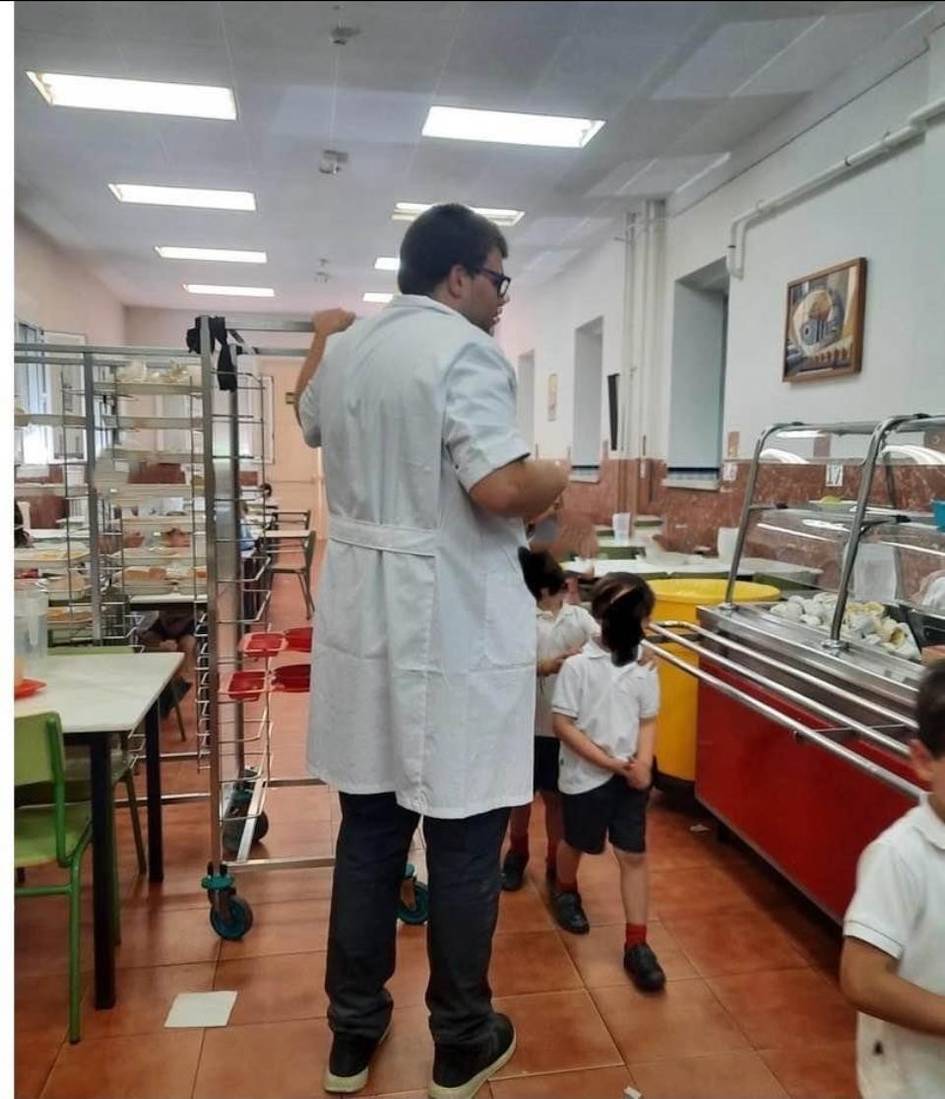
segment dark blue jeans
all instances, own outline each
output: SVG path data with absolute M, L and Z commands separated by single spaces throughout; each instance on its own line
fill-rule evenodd
M 386 1031 L 394 1004 L 385 986 L 395 970 L 397 912 L 401 883 L 412 837 L 419 821 L 418 815 L 397 805 L 393 794 L 353 795 L 341 793 L 342 822 L 336 847 L 326 977 L 330 1026 L 335 1033 L 377 1039 Z M 435 1044 L 448 1047 L 478 1044 L 486 1036 L 493 1011 L 488 974 L 500 892 L 500 849 L 510 811 L 501 809 L 458 820 L 424 818 L 430 908 L 427 941 L 431 976 L 426 997 Z

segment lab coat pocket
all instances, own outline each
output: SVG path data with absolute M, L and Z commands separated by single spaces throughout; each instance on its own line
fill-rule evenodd
M 536 657 L 535 601 L 525 585 L 519 561 L 501 550 L 490 566 L 486 577 L 485 656 L 487 664 L 506 667 L 526 664 L 534 665 Z

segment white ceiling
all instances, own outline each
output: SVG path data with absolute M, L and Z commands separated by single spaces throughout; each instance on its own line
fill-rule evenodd
M 182 291 L 182 281 L 273 286 L 276 298 L 252 303 L 253 311 L 305 311 L 337 301 L 361 309 L 362 291 L 394 289 L 394 275 L 372 270 L 375 256 L 396 254 L 404 226 L 389 219 L 394 202 L 456 200 L 482 206 L 524 209 L 527 216 L 510 233 L 510 273 L 544 277 L 611 230 L 611 221 L 642 197 L 670 194 L 914 20 L 924 5 L 908 3 L 661 3 L 371 2 L 16 3 L 16 203 L 19 214 L 83 259 L 126 304 L 236 312 L 248 299 L 197 298 Z M 239 120 L 226 122 L 49 108 L 23 73 L 31 70 L 229 85 L 236 90 Z M 606 119 L 603 131 L 583 150 L 535 149 L 420 138 L 426 111 L 434 103 Z M 122 205 L 106 190 L 108 181 L 254 190 L 256 214 Z M 161 260 L 152 249 L 159 244 L 266 250 L 268 266 Z M 316 170 L 325 147 L 346 151 L 351 159 L 337 178 Z M 332 46 L 330 31 L 339 22 L 361 28 L 348 46 Z M 323 257 L 333 278 L 325 285 L 313 277 Z

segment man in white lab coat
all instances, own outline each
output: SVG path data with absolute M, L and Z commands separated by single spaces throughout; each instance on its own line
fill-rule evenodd
M 462 205 L 432 207 L 408 228 L 401 250 L 398 297 L 376 317 L 353 324 L 326 344 L 327 335 L 351 323 L 339 310 L 316 317 L 315 338 L 297 385 L 298 414 L 308 444 L 322 449 L 329 511 L 328 547 L 317 598 L 308 756 L 311 771 L 340 790 L 343 819 L 337 841 L 326 979 L 334 1041 L 323 1086 L 332 1092 L 353 1092 L 366 1085 L 370 1061 L 389 1029 L 393 1001 L 384 986 L 395 970 L 396 915 L 400 883 L 415 827 L 423 817 L 430 891 L 428 1008 L 436 1052 L 430 1094 L 435 1099 L 469 1098 L 515 1051 L 512 1021 L 493 1011 L 487 976 L 500 889 L 499 853 L 510 807 L 531 801 L 535 661 L 534 602 L 523 583 L 516 551 L 524 541 L 522 519 L 543 512 L 563 491 L 567 475 L 556 463 L 533 461 L 517 427 L 515 375 L 490 334 L 507 299 L 506 241 L 496 226 Z

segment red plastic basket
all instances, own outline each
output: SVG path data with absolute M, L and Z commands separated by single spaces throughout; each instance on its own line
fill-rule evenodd
M 240 651 L 248 658 L 253 659 L 269 659 L 285 649 L 287 644 L 286 635 L 280 632 L 257 632 L 246 634 L 239 644 Z

